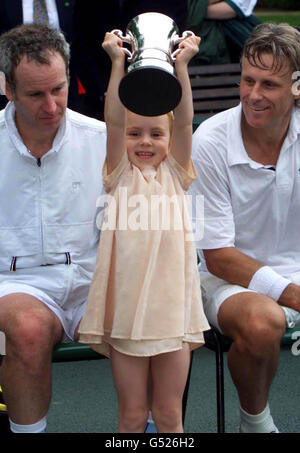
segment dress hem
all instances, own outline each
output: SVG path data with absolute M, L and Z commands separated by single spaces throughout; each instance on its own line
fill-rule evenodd
M 192 338 L 178 337 L 170 339 L 146 340 L 130 340 L 115 338 L 108 335 L 104 335 L 96 341 L 92 337 L 80 338 L 78 342 L 87 344 L 94 350 L 103 355 L 110 358 L 110 347 L 114 348 L 117 351 L 126 355 L 141 357 L 150 357 L 161 354 L 176 351 L 182 349 L 182 343 L 188 343 L 191 351 L 202 346 L 205 342 L 202 331 L 198 337 L 199 338 Z

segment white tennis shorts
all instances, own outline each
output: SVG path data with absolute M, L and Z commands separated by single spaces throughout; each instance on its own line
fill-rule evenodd
M 210 324 L 216 327 L 222 334 L 222 331 L 218 323 L 218 312 L 223 302 L 231 296 L 243 292 L 253 292 L 252 290 L 238 285 L 233 285 L 207 272 L 200 272 L 200 277 L 202 290 L 203 304 L 205 313 Z M 300 327 L 300 313 L 288 307 L 281 306 L 286 316 L 286 324 L 289 329 L 299 325 Z M 295 284 L 300 285 L 300 272 L 285 277 L 289 279 Z
M 63 342 L 69 342 L 74 340 L 74 336 L 75 330 L 83 315 L 86 303 L 92 275 L 86 271 L 78 264 L 71 263 L 70 265 L 60 264 L 49 266 L 40 266 L 35 268 L 23 269 L 18 269 L 17 272 L 5 272 L 0 274 L 0 303 L 2 297 L 15 293 L 24 293 L 33 296 L 38 299 L 54 312 L 59 319 L 64 330 Z M 3 333 L 0 337 L 0 354 L 3 350 Z

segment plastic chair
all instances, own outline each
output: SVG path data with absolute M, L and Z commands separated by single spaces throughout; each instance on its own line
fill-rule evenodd
M 217 433 L 225 433 L 225 410 L 224 397 L 225 393 L 224 386 L 224 360 L 223 353 L 229 351 L 232 341 L 227 337 L 221 334 L 215 327 L 211 326 L 211 330 L 205 332 L 205 347 L 215 352 L 216 366 L 216 387 L 217 421 Z M 291 329 L 287 329 L 285 334 L 280 344 L 287 346 L 293 344 L 296 339 L 294 333 L 299 332 L 300 337 L 300 326 Z

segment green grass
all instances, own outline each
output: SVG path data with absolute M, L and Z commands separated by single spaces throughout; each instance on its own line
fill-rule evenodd
M 300 12 L 296 11 L 298 12 L 291 12 L 293 13 L 285 12 L 267 12 L 261 13 L 255 12 L 255 14 L 262 22 L 281 23 L 287 23 L 291 25 L 291 26 L 298 27 L 300 28 Z

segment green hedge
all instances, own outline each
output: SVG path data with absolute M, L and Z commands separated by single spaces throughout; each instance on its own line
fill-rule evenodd
M 287 23 L 291 25 L 300 29 L 300 12 L 297 14 L 292 15 L 287 12 L 282 12 L 282 14 L 278 15 L 273 14 L 271 13 L 273 12 L 269 11 L 265 13 L 267 14 L 260 14 L 256 16 L 263 22 L 276 23 Z
M 259 7 L 268 8 L 285 9 L 289 9 L 298 10 L 299 8 L 299 0 L 258 0 L 257 5 Z

